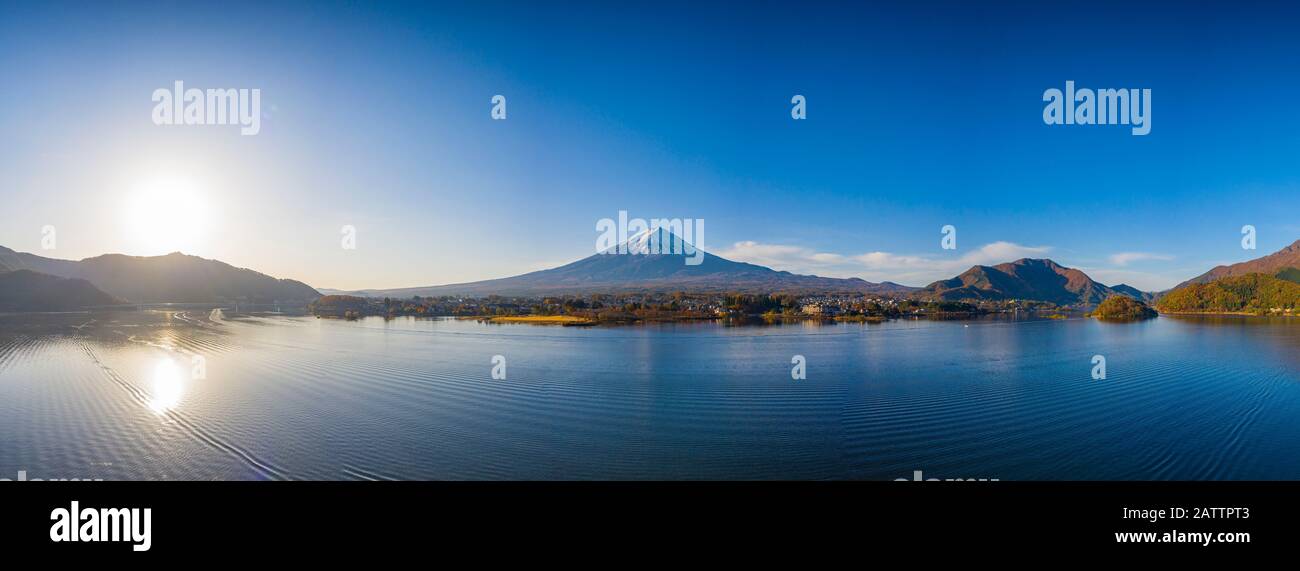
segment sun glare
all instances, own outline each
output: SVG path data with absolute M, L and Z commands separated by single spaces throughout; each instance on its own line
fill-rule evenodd
M 171 360 L 163 358 L 156 362 L 150 384 L 148 405 L 151 410 L 160 414 L 170 411 L 178 405 L 185 391 L 185 384 L 182 369 Z
M 208 205 L 200 189 L 190 181 L 180 178 L 160 178 L 137 186 L 125 204 L 124 220 L 132 248 L 132 253 L 139 255 L 159 255 L 178 251 L 192 253 L 201 246 L 208 226 Z

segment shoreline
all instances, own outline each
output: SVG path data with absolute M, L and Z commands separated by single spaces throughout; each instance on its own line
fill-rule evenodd
M 1253 317 L 1300 317 L 1300 314 L 1292 313 L 1265 313 L 1263 314 L 1251 312 L 1213 312 L 1159 311 L 1159 315 L 1184 316 L 1230 316 Z
M 552 315 L 386 315 L 370 314 L 342 316 L 338 315 L 317 314 L 313 316 L 319 319 L 334 319 L 351 321 L 373 317 L 386 319 L 401 318 L 424 319 L 446 319 L 458 321 L 473 321 L 489 324 L 553 325 L 589 327 L 596 326 L 617 326 L 674 323 L 695 323 L 786 324 L 810 322 L 829 325 L 836 324 L 852 324 L 877 325 L 893 321 L 974 321 L 990 318 L 996 319 L 1000 317 L 1012 320 L 1033 320 L 1053 321 L 1081 318 L 1080 314 L 1068 312 L 1033 314 L 1034 318 L 1024 319 L 1026 312 L 937 312 L 926 314 L 879 315 L 849 315 L 829 316 L 769 314 L 726 315 L 712 316 L 659 316 L 608 318 L 564 314 Z
M 526 315 L 524 316 L 483 316 L 473 318 L 480 321 L 490 323 L 521 323 L 541 325 L 590 326 L 598 324 L 595 320 L 569 315 Z

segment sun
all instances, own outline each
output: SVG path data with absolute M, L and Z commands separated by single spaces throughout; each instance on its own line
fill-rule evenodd
M 124 221 L 132 252 L 138 255 L 161 255 L 177 251 L 192 253 L 201 247 L 209 225 L 209 205 L 200 188 L 193 182 L 181 177 L 162 177 L 138 184 L 132 190 L 124 205 Z

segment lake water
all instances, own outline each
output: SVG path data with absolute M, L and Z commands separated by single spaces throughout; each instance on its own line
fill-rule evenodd
M 894 321 L 884 324 L 812 324 L 730 327 L 717 323 L 575 328 L 414 319 L 344 321 L 282 316 L 211 317 L 205 311 L 0 316 L 0 478 L 27 478 L 208 479 L 890 479 L 910 477 L 1032 479 L 1300 479 L 1300 320 L 1252 318 L 1170 318 L 1118 325 L 1087 320 Z M 791 379 L 792 356 L 806 357 L 807 379 Z M 1093 380 L 1093 355 L 1106 356 L 1107 379 Z M 506 379 L 492 379 L 493 355 L 506 358 Z

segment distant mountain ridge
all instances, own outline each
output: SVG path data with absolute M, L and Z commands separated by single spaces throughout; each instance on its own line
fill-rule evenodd
M 1117 284 L 1109 288 L 1116 293 L 1128 296 L 1132 298 L 1146 303 L 1150 303 L 1157 297 L 1155 293 L 1142 291 L 1134 287 L 1127 284 Z
M 281 302 L 308 302 L 320 297 L 319 292 L 302 282 L 274 278 L 249 269 L 237 268 L 223 262 L 177 253 L 160 256 L 130 256 L 119 254 L 107 254 L 78 261 L 55 259 L 19 252 L 0 246 L 0 271 L 28 270 L 57 277 L 85 280 L 111 296 L 135 303 L 198 303 L 240 301 L 260 303 Z
M 1292 315 L 1300 306 L 1300 239 L 1285 248 L 1262 257 L 1230 265 L 1220 265 L 1163 293 L 1158 301 L 1158 306 L 1162 311 L 1208 313 L 1247 313 L 1262 314 L 1280 311 Z
M 1062 266 L 1049 259 L 1022 259 L 993 266 L 976 265 L 954 278 L 934 282 L 915 294 L 920 297 L 953 301 L 962 300 L 996 300 L 1019 299 L 1050 302 L 1061 305 L 1074 304 L 1096 305 L 1112 295 L 1123 295 L 1146 302 L 1152 296 L 1126 285 L 1111 287 L 1098 283 L 1080 270 Z
M 350 291 L 328 290 L 333 293 L 380 297 L 438 296 L 445 295 L 481 296 L 492 295 L 526 296 L 571 294 L 686 291 L 699 292 L 770 293 L 774 292 L 865 293 L 897 295 L 909 293 L 918 289 L 889 282 L 873 283 L 857 278 L 835 278 L 795 274 L 758 265 L 734 261 L 701 251 L 702 259 L 698 265 L 686 264 L 686 253 L 616 253 L 612 249 L 604 253 L 598 253 L 562 266 L 505 278 L 437 286 Z M 630 252 L 645 251 L 645 244 L 670 244 L 681 239 L 666 230 L 658 229 L 658 236 L 651 236 L 649 231 L 634 236 L 624 243 Z
M 1276 252 L 1256 259 L 1229 265 L 1220 265 L 1196 277 L 1175 286 L 1174 290 L 1193 284 L 1203 284 L 1212 282 L 1226 277 L 1239 276 L 1256 273 L 1275 275 L 1291 268 L 1300 269 L 1300 239 L 1290 245 Z
M 93 306 L 102 306 L 122 303 L 122 301 L 100 290 L 86 280 L 53 276 L 28 270 L 0 270 L 0 311 L 71 311 Z

